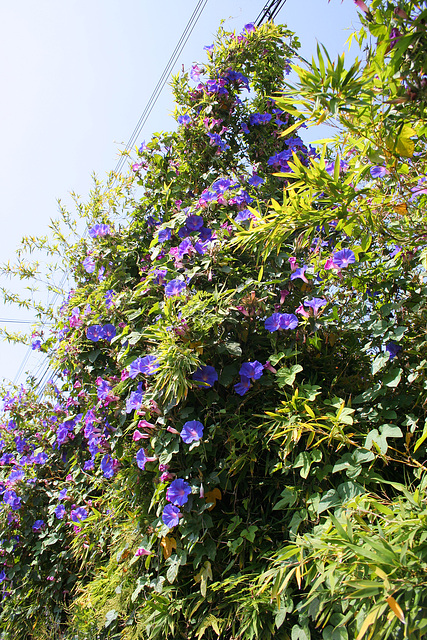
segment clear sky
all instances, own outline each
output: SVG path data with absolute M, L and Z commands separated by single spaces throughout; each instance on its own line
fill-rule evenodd
M 50 220 L 57 217 L 57 198 L 71 208 L 69 192 L 74 191 L 86 199 L 91 186 L 91 175 L 94 171 L 101 179 L 117 164 L 118 149 L 127 143 L 196 5 L 196 0 L 164 0 L 160 2 L 145 0 L 21 0 L 10 3 L 2 2 L 0 8 L 0 68 L 3 98 L 0 104 L 0 216 L 2 232 L 0 238 L 0 262 L 14 261 L 14 253 L 22 235 L 42 235 L 47 233 Z M 274 21 L 283 23 L 296 32 L 302 42 L 301 55 L 310 60 L 318 41 L 326 45 L 332 57 L 342 53 L 352 25 L 358 26 L 357 12 L 353 0 L 288 0 Z M 239 32 L 245 23 L 254 22 L 267 0 L 209 0 L 173 72 L 204 58 L 203 45 L 211 44 L 221 19 L 225 19 L 225 28 Z M 170 116 L 173 106 L 170 88 L 166 87 L 141 134 L 139 142 L 149 139 L 153 132 L 172 128 L 174 124 Z M 0 378 L 14 379 L 28 351 L 27 347 L 0 342 Z M 14 331 L 27 328 L 25 324 L 4 323 L 4 319 L 33 320 L 29 311 L 0 304 L 0 325 Z M 36 373 L 40 364 L 36 354 L 31 353 L 24 370 Z M 10 282 L 2 280 L 0 286 L 10 286 Z

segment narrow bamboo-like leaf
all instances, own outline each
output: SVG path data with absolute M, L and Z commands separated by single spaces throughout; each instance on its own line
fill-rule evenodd
M 391 596 L 390 596 L 386 598 L 386 600 L 389 606 L 398 619 L 404 624 L 406 623 L 404 614 L 401 608 L 395 599 Z

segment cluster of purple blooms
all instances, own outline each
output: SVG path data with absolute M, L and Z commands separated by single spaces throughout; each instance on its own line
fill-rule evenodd
M 99 224 L 96 224 L 88 230 L 89 235 L 93 238 L 100 237 L 104 237 L 111 234 L 111 229 L 109 225 L 107 224 L 97 223 Z
M 150 375 L 155 374 L 159 367 L 158 361 L 156 357 L 152 355 L 147 356 L 138 358 L 131 363 L 129 371 L 129 377 L 133 379 L 137 377 L 140 374 L 146 375 Z
M 254 382 L 259 379 L 263 376 L 264 367 L 261 363 L 257 361 L 243 363 L 239 371 L 240 378 L 240 382 L 234 385 L 235 392 L 241 396 L 242 396 L 248 391 L 251 386 L 251 381 Z
M 101 340 L 111 341 L 116 335 L 116 328 L 111 324 L 102 325 L 96 324 L 88 327 L 86 331 L 86 335 L 88 339 L 94 342 Z

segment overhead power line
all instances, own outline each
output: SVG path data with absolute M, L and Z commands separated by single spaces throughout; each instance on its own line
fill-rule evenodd
M 274 20 L 274 19 L 280 10 L 285 4 L 286 0 L 269 0 L 264 7 L 258 16 L 255 22 L 255 26 L 259 26 L 266 20 Z
M 166 66 L 144 110 L 141 115 L 125 148 L 125 152 L 129 150 L 133 147 L 150 115 L 169 78 L 170 74 L 201 15 L 206 5 L 208 0 L 199 0 Z M 119 160 L 114 171 L 118 174 L 121 170 L 126 161 L 126 155 L 123 155 Z

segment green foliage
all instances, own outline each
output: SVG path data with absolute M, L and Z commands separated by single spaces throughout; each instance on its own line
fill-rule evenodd
M 21 261 L 24 251 L 46 250 L 53 259 L 63 252 L 74 283 L 58 312 L 46 311 L 54 330 L 41 346 L 58 374 L 41 400 L 35 387 L 5 392 L 1 478 L 5 490 L 0 518 L 4 597 L 0 628 L 5 638 L 105 638 L 130 640 L 215 639 L 349 640 L 423 637 L 427 623 L 425 592 L 426 363 L 425 134 L 422 121 L 423 100 L 402 102 L 398 68 L 407 79 L 410 56 L 420 66 L 421 14 L 408 1 L 406 49 L 383 45 L 392 27 L 390 6 L 374 1 L 358 39 L 363 43 L 368 29 L 381 41 L 370 45 L 366 62 L 357 61 L 346 71 L 344 55 L 334 63 L 322 48 L 309 68 L 292 65 L 298 80 L 286 83 L 284 73 L 298 41 L 284 28 L 268 24 L 237 37 L 222 30 L 205 64 L 191 71 L 205 79 L 194 87 L 187 72 L 174 79 L 177 131 L 157 134 L 139 153 L 131 175 L 103 190 L 97 183 L 90 202 L 77 208 L 90 236 L 63 210 L 63 225 L 53 224 L 54 241 L 25 239 L 17 267 L 4 269 L 30 279 L 37 268 Z M 323 123 L 334 125 L 335 137 L 311 150 L 300 139 L 301 127 Z M 186 489 L 177 498 L 172 495 L 178 479 Z M 180 515 L 168 520 L 172 505 Z M 184 435 L 189 422 L 195 436 Z M 45 462 L 33 457 L 46 452 Z M 86 512 L 76 520 L 76 508 Z

